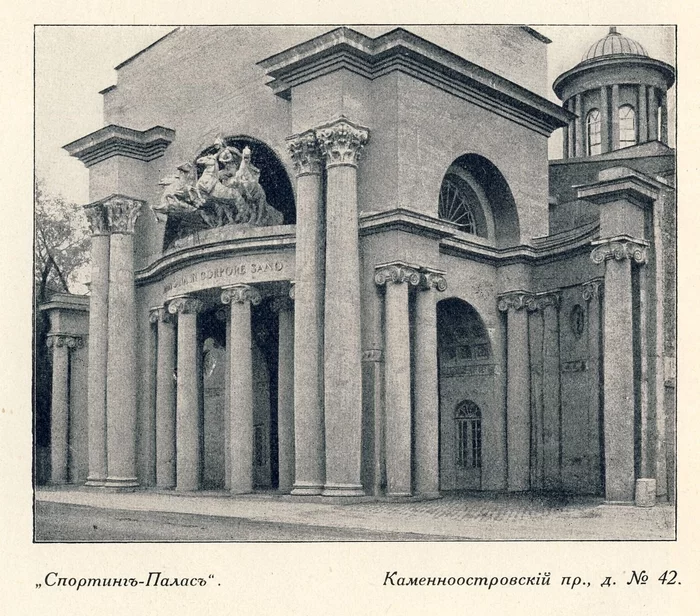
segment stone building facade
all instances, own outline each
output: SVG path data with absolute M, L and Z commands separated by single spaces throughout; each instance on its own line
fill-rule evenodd
M 53 388 L 50 481 L 113 488 L 211 489 L 242 493 L 264 488 L 294 495 L 432 497 L 449 490 L 554 491 L 603 495 L 610 501 L 632 501 L 639 486 L 665 499 L 674 492 L 675 229 L 674 152 L 667 145 L 666 92 L 674 81 L 674 68 L 648 57 L 641 45 L 613 31 L 553 85 L 564 106 L 546 100 L 546 38 L 530 28 L 513 26 L 395 28 L 249 27 L 181 27 L 118 67 L 118 83 L 103 92 L 105 127 L 64 147 L 89 168 L 91 204 L 84 206 L 93 230 L 91 294 L 88 307 L 66 297 L 45 306 L 52 318 Z M 548 138 L 558 128 L 565 132 L 563 159 L 548 161 Z

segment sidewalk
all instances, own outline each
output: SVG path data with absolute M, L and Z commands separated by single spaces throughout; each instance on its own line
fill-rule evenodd
M 396 502 L 367 501 L 350 504 L 299 501 L 292 497 L 266 493 L 232 497 L 222 492 L 182 494 L 144 491 L 116 493 L 86 488 L 37 488 L 35 500 L 116 510 L 169 512 L 245 519 L 259 521 L 389 532 L 415 533 L 440 537 L 457 537 L 467 540 L 670 540 L 675 539 L 675 507 L 666 503 L 650 508 L 604 504 L 601 499 L 581 497 L 557 498 L 527 494 L 481 493 L 451 494 L 437 500 Z

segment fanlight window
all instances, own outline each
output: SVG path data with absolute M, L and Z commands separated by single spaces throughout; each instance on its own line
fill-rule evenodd
M 460 403 L 457 407 L 455 416 L 457 440 L 457 466 L 464 468 L 481 468 L 482 449 L 481 444 L 481 412 L 478 406 L 473 402 L 469 400 Z
M 454 223 L 460 226 L 461 230 L 471 234 L 477 234 L 477 226 L 474 208 L 480 208 L 478 196 L 470 186 L 455 176 L 448 176 L 443 181 L 440 193 L 438 213 L 440 218 Z
M 587 120 L 588 154 L 589 155 L 596 155 L 601 153 L 601 115 L 599 109 L 593 109 L 588 113 Z
M 620 148 L 628 147 L 636 144 L 635 112 L 632 106 L 624 105 L 619 108 L 619 140 Z

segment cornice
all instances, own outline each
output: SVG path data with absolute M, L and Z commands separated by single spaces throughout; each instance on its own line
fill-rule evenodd
M 388 231 L 400 230 L 410 233 L 420 233 L 424 236 L 433 239 L 440 239 L 453 236 L 457 229 L 455 225 L 432 216 L 404 208 L 397 208 L 386 211 L 361 213 L 359 223 L 360 237 Z
M 47 302 L 44 303 L 39 306 L 39 310 L 43 311 L 54 310 L 70 310 L 84 312 L 88 312 L 89 310 L 90 297 L 88 295 L 82 296 L 64 293 L 52 294 Z
M 622 167 L 607 169 L 599 175 L 599 181 L 590 184 L 575 186 L 577 193 L 577 198 L 584 199 L 598 203 L 604 203 L 619 199 L 626 199 L 642 207 L 656 200 L 660 190 L 667 187 L 636 171 Z
M 165 150 L 175 137 L 175 131 L 161 126 L 156 126 L 144 131 L 140 131 L 117 125 L 108 125 L 62 147 L 71 155 L 77 158 L 88 167 L 115 156 L 119 156 L 147 162 L 163 156 Z
M 394 71 L 400 71 L 515 121 L 547 136 L 556 129 L 564 126 L 575 117 L 572 113 L 520 86 L 426 40 L 400 27 L 374 39 L 348 28 L 339 28 L 258 62 L 272 80 L 268 84 L 276 94 L 284 98 L 290 98 L 292 88 L 340 69 L 346 69 L 372 80 Z
M 656 70 L 663 75 L 669 89 L 675 81 L 675 71 L 673 67 L 665 62 L 648 57 L 624 54 L 608 55 L 583 61 L 560 75 L 554 81 L 552 88 L 556 95 L 561 99 L 564 90 L 570 82 L 585 74 L 595 71 L 599 71 L 603 68 L 620 68 L 622 73 L 634 67 L 644 66 Z

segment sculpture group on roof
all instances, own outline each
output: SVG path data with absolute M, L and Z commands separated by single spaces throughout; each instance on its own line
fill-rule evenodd
M 165 222 L 170 216 L 193 222 L 199 219 L 208 227 L 219 227 L 230 224 L 244 224 L 254 226 L 283 225 L 283 215 L 268 204 L 265 193 L 259 182 L 260 170 L 251 163 L 251 149 L 247 145 L 241 150 L 225 143 L 219 136 L 210 149 L 214 152 L 203 154 L 194 163 L 188 162 L 178 165 L 176 176 L 162 179 L 158 184 L 164 187 L 160 202 L 152 207 L 158 221 Z

